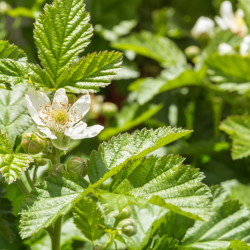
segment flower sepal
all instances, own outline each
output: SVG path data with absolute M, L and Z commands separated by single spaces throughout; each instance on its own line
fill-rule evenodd
M 62 133 L 57 133 L 56 136 L 58 138 L 54 139 L 51 139 L 52 145 L 56 148 L 60 150 L 63 150 L 64 151 L 69 149 L 70 143 L 71 142 L 71 138 Z

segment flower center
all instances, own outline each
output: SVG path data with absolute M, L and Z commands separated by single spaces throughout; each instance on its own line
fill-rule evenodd
M 58 124 L 62 125 L 66 124 L 69 120 L 70 119 L 69 114 L 66 109 L 62 108 L 58 109 L 52 110 L 51 114 L 51 118 Z

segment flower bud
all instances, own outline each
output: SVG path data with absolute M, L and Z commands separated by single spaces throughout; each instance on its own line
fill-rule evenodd
M 188 59 L 191 59 L 199 55 L 201 51 L 199 47 L 195 46 L 189 46 L 185 48 L 185 51 L 184 51 Z
M 117 113 L 118 109 L 117 105 L 113 103 L 109 102 L 105 102 L 104 104 L 103 102 L 102 108 L 102 112 L 103 116 L 107 118 L 111 118 Z
M 71 171 L 78 174 L 79 175 L 83 177 L 87 174 L 87 168 L 86 163 L 82 158 L 78 157 L 74 157 L 70 159 L 67 164 L 67 171 Z
M 132 236 L 136 234 L 137 232 L 137 226 L 134 220 L 130 218 L 131 219 L 125 219 L 120 222 L 119 225 L 121 228 L 122 233 L 128 236 Z
M 22 140 L 21 144 L 25 152 L 31 154 L 37 154 L 44 150 L 46 148 L 47 144 L 46 140 L 40 137 L 38 133 L 26 133 L 22 135 Z
M 126 207 L 122 209 L 120 213 L 115 217 L 117 221 L 121 221 L 122 220 L 130 217 L 132 213 L 132 210 L 130 206 L 126 206 Z

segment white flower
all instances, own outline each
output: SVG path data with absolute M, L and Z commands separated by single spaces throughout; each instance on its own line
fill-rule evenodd
M 56 91 L 52 105 L 49 99 L 44 93 L 40 92 L 30 89 L 26 95 L 27 104 L 29 112 L 31 116 L 34 121 L 38 126 L 39 130 L 52 140 L 59 139 L 66 136 L 72 139 L 80 139 L 93 137 L 99 134 L 104 127 L 100 125 L 95 125 L 87 128 L 87 124 L 82 121 L 82 119 L 86 114 L 89 111 L 91 99 L 89 94 L 84 95 L 77 100 L 72 106 L 68 104 L 68 99 L 66 94 L 65 89 L 62 88 Z
M 191 31 L 192 36 L 197 38 L 203 35 L 209 35 L 209 36 L 213 34 L 215 24 L 213 20 L 207 17 L 201 16 L 197 21 Z
M 240 54 L 244 56 L 249 55 L 250 53 L 250 36 L 246 36 L 246 38 L 245 36 L 241 44 L 240 45 Z
M 228 30 L 228 28 L 231 32 L 236 33 L 242 36 L 246 35 L 246 34 L 248 30 L 243 18 L 244 16 L 244 12 L 240 9 L 237 10 L 235 14 L 233 12 L 232 5 L 230 1 L 225 1 L 221 4 L 220 11 L 221 17 L 215 17 L 215 20 L 220 27 L 224 30 Z
M 225 43 L 221 43 L 220 45 L 219 43 L 218 50 L 220 55 L 232 54 L 234 51 L 232 47 L 233 46 L 228 45 L 230 44 Z

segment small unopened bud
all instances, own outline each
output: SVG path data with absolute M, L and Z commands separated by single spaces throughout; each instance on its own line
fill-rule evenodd
M 106 103 L 103 103 L 102 109 L 102 113 L 104 117 L 111 118 L 117 113 L 118 109 L 117 105 L 113 103 L 109 102 L 104 102 Z
M 126 206 L 126 207 L 122 209 L 120 213 L 115 217 L 117 221 L 121 221 L 122 220 L 130 217 L 132 213 L 132 210 L 130 206 Z
M 22 140 L 21 144 L 25 152 L 31 154 L 37 154 L 44 150 L 46 148 L 47 144 L 46 140 L 40 137 L 38 133 L 26 133 L 22 135 Z
M 201 51 L 199 47 L 195 46 L 189 46 L 187 47 L 186 47 L 184 51 L 188 59 L 191 59 L 199 55 Z
M 83 177 L 87 174 L 87 167 L 86 163 L 82 158 L 78 157 L 74 157 L 68 161 L 67 166 L 67 171 L 71 171 L 78 174 L 79 175 Z
M 128 236 L 132 236 L 136 234 L 137 232 L 137 226 L 134 220 L 130 218 L 131 219 L 125 219 L 120 222 L 119 225 L 121 228 L 122 233 Z

